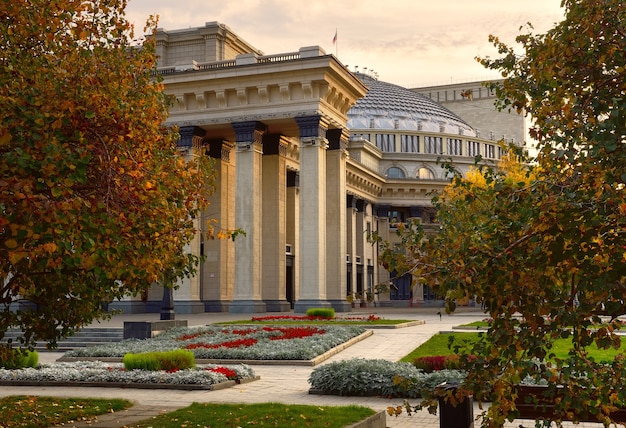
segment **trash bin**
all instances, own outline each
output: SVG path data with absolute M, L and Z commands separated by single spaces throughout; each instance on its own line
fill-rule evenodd
M 446 401 L 444 397 L 440 396 L 439 400 L 440 428 L 474 428 L 473 403 L 473 399 L 471 396 L 454 405 Z M 442 383 L 436 387 L 442 395 L 445 392 L 451 391 L 453 393 L 458 387 L 458 383 Z

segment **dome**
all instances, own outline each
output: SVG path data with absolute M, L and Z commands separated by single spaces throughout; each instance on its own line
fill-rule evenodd
M 365 97 L 359 99 L 356 103 L 348 112 L 348 128 L 352 130 L 380 129 L 384 130 L 419 131 L 476 136 L 475 130 L 454 113 L 436 102 L 418 93 L 394 84 L 383 82 L 363 73 L 356 73 L 356 75 L 369 89 Z

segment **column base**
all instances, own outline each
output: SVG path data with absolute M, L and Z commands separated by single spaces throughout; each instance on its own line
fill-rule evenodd
M 352 304 L 344 300 L 328 300 L 331 305 L 335 310 L 335 312 L 352 312 Z
M 161 302 L 151 301 L 153 302 L 131 301 L 126 300 L 122 301 L 115 301 L 108 304 L 108 311 L 110 312 L 114 310 L 119 311 L 124 314 L 136 314 L 153 313 L 157 313 L 161 311 Z
M 291 305 L 289 301 L 283 300 L 263 300 L 266 305 L 266 312 L 291 312 Z
M 232 301 L 212 300 L 204 300 L 204 312 L 228 312 L 228 309 Z
M 257 300 L 241 300 L 237 301 L 234 301 L 230 303 L 228 310 L 229 313 L 261 313 L 266 312 L 266 305 L 264 302 Z
M 176 300 L 174 303 L 174 309 L 175 313 L 180 314 L 188 314 L 205 313 L 205 306 L 203 302 L 197 301 L 180 301 Z
M 317 300 L 311 299 L 309 300 L 299 300 L 295 302 L 294 309 L 294 313 L 306 313 L 307 310 L 311 308 L 328 308 L 332 307 L 330 302 L 325 300 Z

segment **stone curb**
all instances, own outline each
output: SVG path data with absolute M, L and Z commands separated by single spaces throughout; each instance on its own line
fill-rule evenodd
M 85 382 L 77 381 L 73 382 L 53 381 L 30 381 L 8 380 L 0 380 L 0 386 L 35 386 L 58 387 L 101 387 L 112 388 L 135 389 L 157 389 L 180 390 L 219 390 L 229 388 L 238 384 L 244 384 L 261 379 L 258 375 L 253 378 L 242 379 L 238 381 L 230 380 L 211 385 L 193 384 L 152 383 L 138 383 L 116 382 Z

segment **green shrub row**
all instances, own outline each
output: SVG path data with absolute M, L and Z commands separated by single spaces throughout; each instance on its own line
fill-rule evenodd
M 335 310 L 332 308 L 310 308 L 306 311 L 306 315 L 310 317 L 317 317 L 327 319 L 334 319 L 335 317 Z
M 431 391 L 438 385 L 444 382 L 460 383 L 465 377 L 465 373 L 457 370 L 441 370 L 426 374 L 409 363 L 403 362 L 395 362 L 379 359 L 352 359 L 326 364 L 318 367 L 313 370 L 309 378 L 312 390 L 324 393 L 351 396 L 375 396 L 413 398 L 422 396 L 422 391 Z
M 15 369 L 30 368 L 34 368 L 38 365 L 39 359 L 37 351 L 31 350 L 8 348 L 4 348 L 0 347 L 0 367 L 11 370 Z
M 136 369 L 152 371 L 171 371 L 182 370 L 195 367 L 195 358 L 193 352 L 188 350 L 179 349 L 170 351 L 141 353 L 137 354 L 128 353 L 123 356 L 123 363 L 126 370 L 132 370 Z

